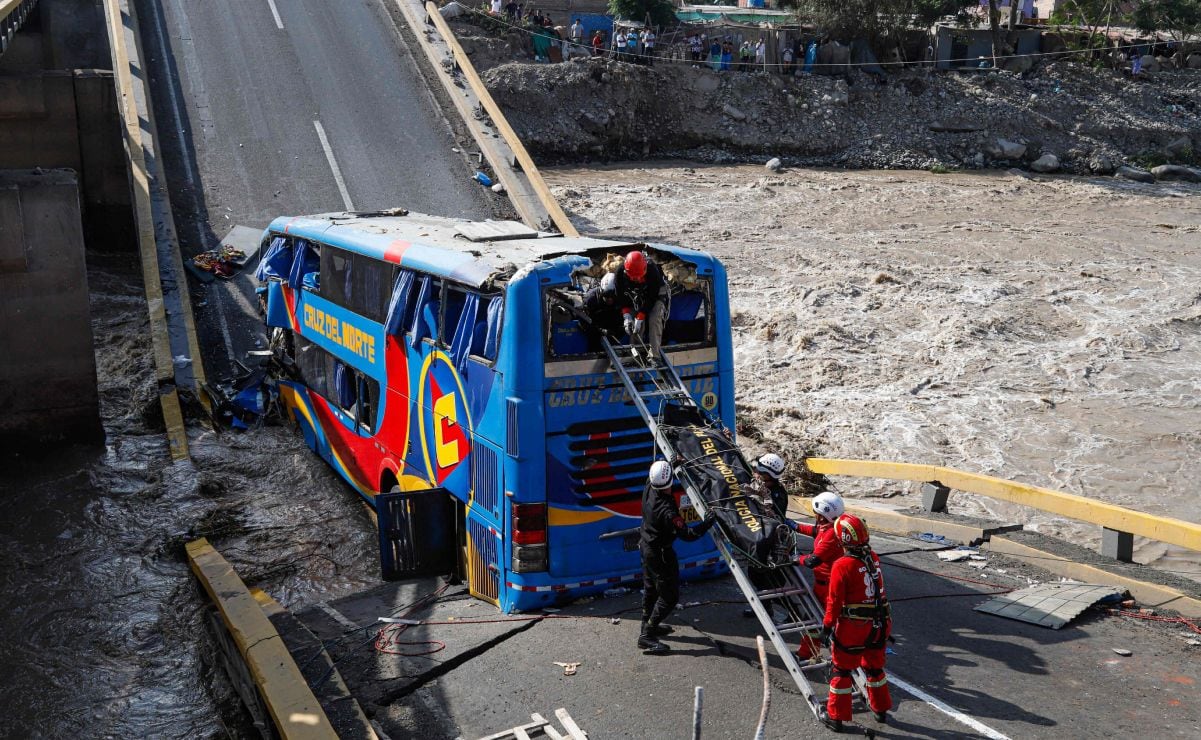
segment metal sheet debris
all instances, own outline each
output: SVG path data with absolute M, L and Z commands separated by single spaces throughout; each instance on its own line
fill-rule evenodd
M 1060 629 L 1096 602 L 1109 600 L 1119 600 L 1124 597 L 1124 591 L 1110 586 L 1083 584 L 1043 584 L 996 596 L 975 608 L 975 610 L 1054 629 Z

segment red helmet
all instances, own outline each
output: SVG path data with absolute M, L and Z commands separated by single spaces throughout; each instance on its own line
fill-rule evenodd
M 868 545 L 870 537 L 868 529 L 860 518 L 852 514 L 843 514 L 834 522 L 834 531 L 836 536 L 846 549 L 865 547 Z
M 636 282 L 642 282 L 645 278 L 647 266 L 646 258 L 642 251 L 635 250 L 628 253 L 625 258 L 624 263 L 624 268 L 627 276 Z

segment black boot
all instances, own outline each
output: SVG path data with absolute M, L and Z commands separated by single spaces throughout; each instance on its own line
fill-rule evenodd
M 886 712 L 873 712 L 873 716 L 877 722 L 883 724 L 887 724 L 888 716 Z
M 819 711 L 819 720 L 829 729 L 836 733 L 841 733 L 844 728 L 843 721 L 831 718 L 828 713 L 826 708 L 822 707 Z
M 647 622 L 642 622 L 642 630 L 637 641 L 637 645 L 639 649 L 643 650 L 645 654 L 655 655 L 659 655 L 668 653 L 670 649 L 667 645 L 657 640 L 651 630 L 651 625 Z
M 664 637 L 673 633 L 674 629 L 672 626 L 663 624 L 648 623 L 648 631 L 651 636 L 657 638 Z

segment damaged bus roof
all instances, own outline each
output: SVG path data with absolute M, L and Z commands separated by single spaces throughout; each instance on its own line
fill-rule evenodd
M 637 242 L 565 236 L 550 232 L 540 232 L 514 221 L 472 221 L 392 210 L 375 213 L 333 213 L 299 217 L 281 217 L 272 222 L 266 231 L 272 234 L 286 234 L 342 248 L 413 269 L 442 276 L 477 288 L 506 280 L 519 269 L 560 256 L 605 249 L 621 252 L 644 245 Z

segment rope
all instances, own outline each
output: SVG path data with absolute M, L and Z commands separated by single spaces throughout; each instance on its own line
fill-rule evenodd
M 985 56 L 933 60 L 907 61 L 827 63 L 812 63 L 807 65 L 812 68 L 824 67 L 839 68 L 886 67 L 907 67 L 911 66 L 930 67 L 937 63 L 954 63 L 977 62 L 983 59 L 1031 59 L 1111 52 L 1164 44 L 1172 42 L 1150 42 L 1139 44 L 1123 44 L 1103 47 L 1010 55 L 1001 57 Z M 515 24 L 477 8 L 466 8 L 470 13 L 486 17 L 494 22 L 530 36 L 535 35 L 534 31 L 526 26 Z M 655 61 L 671 64 L 698 65 L 708 66 L 711 58 L 703 49 L 703 58 L 697 61 L 655 55 Z M 782 63 L 784 62 L 750 62 L 755 68 L 772 69 L 801 66 L 804 62 Z M 629 63 L 624 57 L 638 58 L 645 55 L 636 52 L 632 53 L 622 50 L 607 48 L 603 52 L 613 55 L 614 60 Z M 564 39 L 556 39 L 555 43 L 568 47 L 587 50 L 590 55 L 593 48 L 590 44 L 580 44 Z M 731 66 L 742 63 L 731 59 Z

